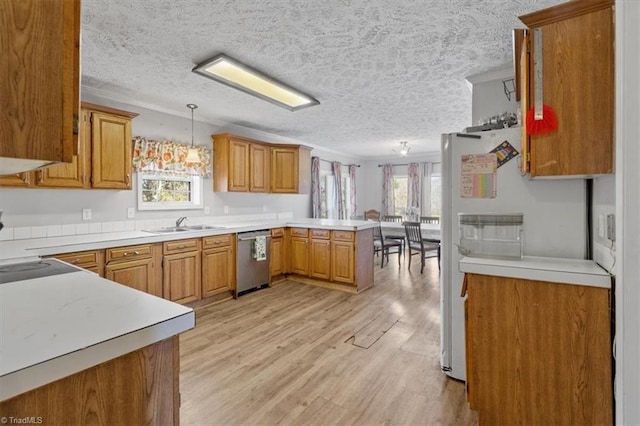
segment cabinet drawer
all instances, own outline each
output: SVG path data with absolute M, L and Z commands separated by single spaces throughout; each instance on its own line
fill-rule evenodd
M 203 249 L 227 246 L 231 245 L 233 234 L 227 234 L 225 235 L 220 235 L 207 237 L 203 237 Z
M 175 253 L 179 253 L 189 251 L 200 250 L 200 239 L 188 239 L 186 240 L 181 240 L 165 242 L 163 246 L 163 253 L 166 254 Z
M 355 233 L 351 231 L 334 231 L 336 230 L 332 231 L 332 239 L 336 241 L 354 241 L 355 239 Z
M 283 237 L 284 235 L 284 228 L 274 228 L 272 229 L 271 230 L 271 236 L 274 237 Z
M 308 229 L 306 228 L 291 228 L 290 231 L 290 235 L 293 237 L 308 237 Z
M 145 245 L 141 245 L 122 247 L 107 249 L 106 252 L 106 261 L 109 262 L 121 260 L 129 260 L 150 258 L 152 254 L 151 244 L 147 244 Z
M 330 230 L 320 229 L 312 229 L 310 230 L 311 234 L 311 238 L 320 239 L 329 239 L 330 237 Z
M 57 255 L 53 256 L 57 259 L 71 264 L 76 266 L 85 268 L 94 266 L 98 265 L 99 260 L 97 251 L 91 251 L 89 252 L 67 253 L 68 254 Z

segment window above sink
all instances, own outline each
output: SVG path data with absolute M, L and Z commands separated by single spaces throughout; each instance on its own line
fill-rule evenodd
M 170 210 L 203 209 L 204 205 L 203 179 L 201 176 L 179 175 L 138 173 L 137 178 L 137 188 L 138 210 Z

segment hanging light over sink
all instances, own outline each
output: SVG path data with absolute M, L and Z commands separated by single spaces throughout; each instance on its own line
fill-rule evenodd
M 200 161 L 199 153 L 197 149 L 194 145 L 194 110 L 198 108 L 198 106 L 194 104 L 187 104 L 186 106 L 191 109 L 191 113 L 192 135 L 191 146 L 188 151 L 185 161 L 188 163 L 196 163 Z

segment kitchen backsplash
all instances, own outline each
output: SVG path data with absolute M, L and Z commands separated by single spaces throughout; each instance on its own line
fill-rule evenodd
M 5 241 L 40 238 L 116 232 L 137 231 L 175 225 L 176 218 L 165 218 L 152 220 L 135 220 L 104 222 L 81 223 L 60 225 L 21 227 L 6 227 L 0 231 L 0 241 Z M 204 216 L 188 218 L 186 224 L 191 225 L 217 225 L 264 220 L 284 220 L 293 218 L 293 212 L 282 212 L 278 213 L 271 213 L 225 216 Z

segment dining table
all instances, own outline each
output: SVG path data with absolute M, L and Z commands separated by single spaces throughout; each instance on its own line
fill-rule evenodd
M 422 223 L 420 224 L 421 232 L 422 236 L 425 241 L 436 242 L 440 242 L 441 236 L 440 224 Z M 396 235 L 400 234 L 404 234 L 404 226 L 402 222 L 388 222 L 382 221 L 380 222 L 383 234 L 383 235 L 390 234 Z

